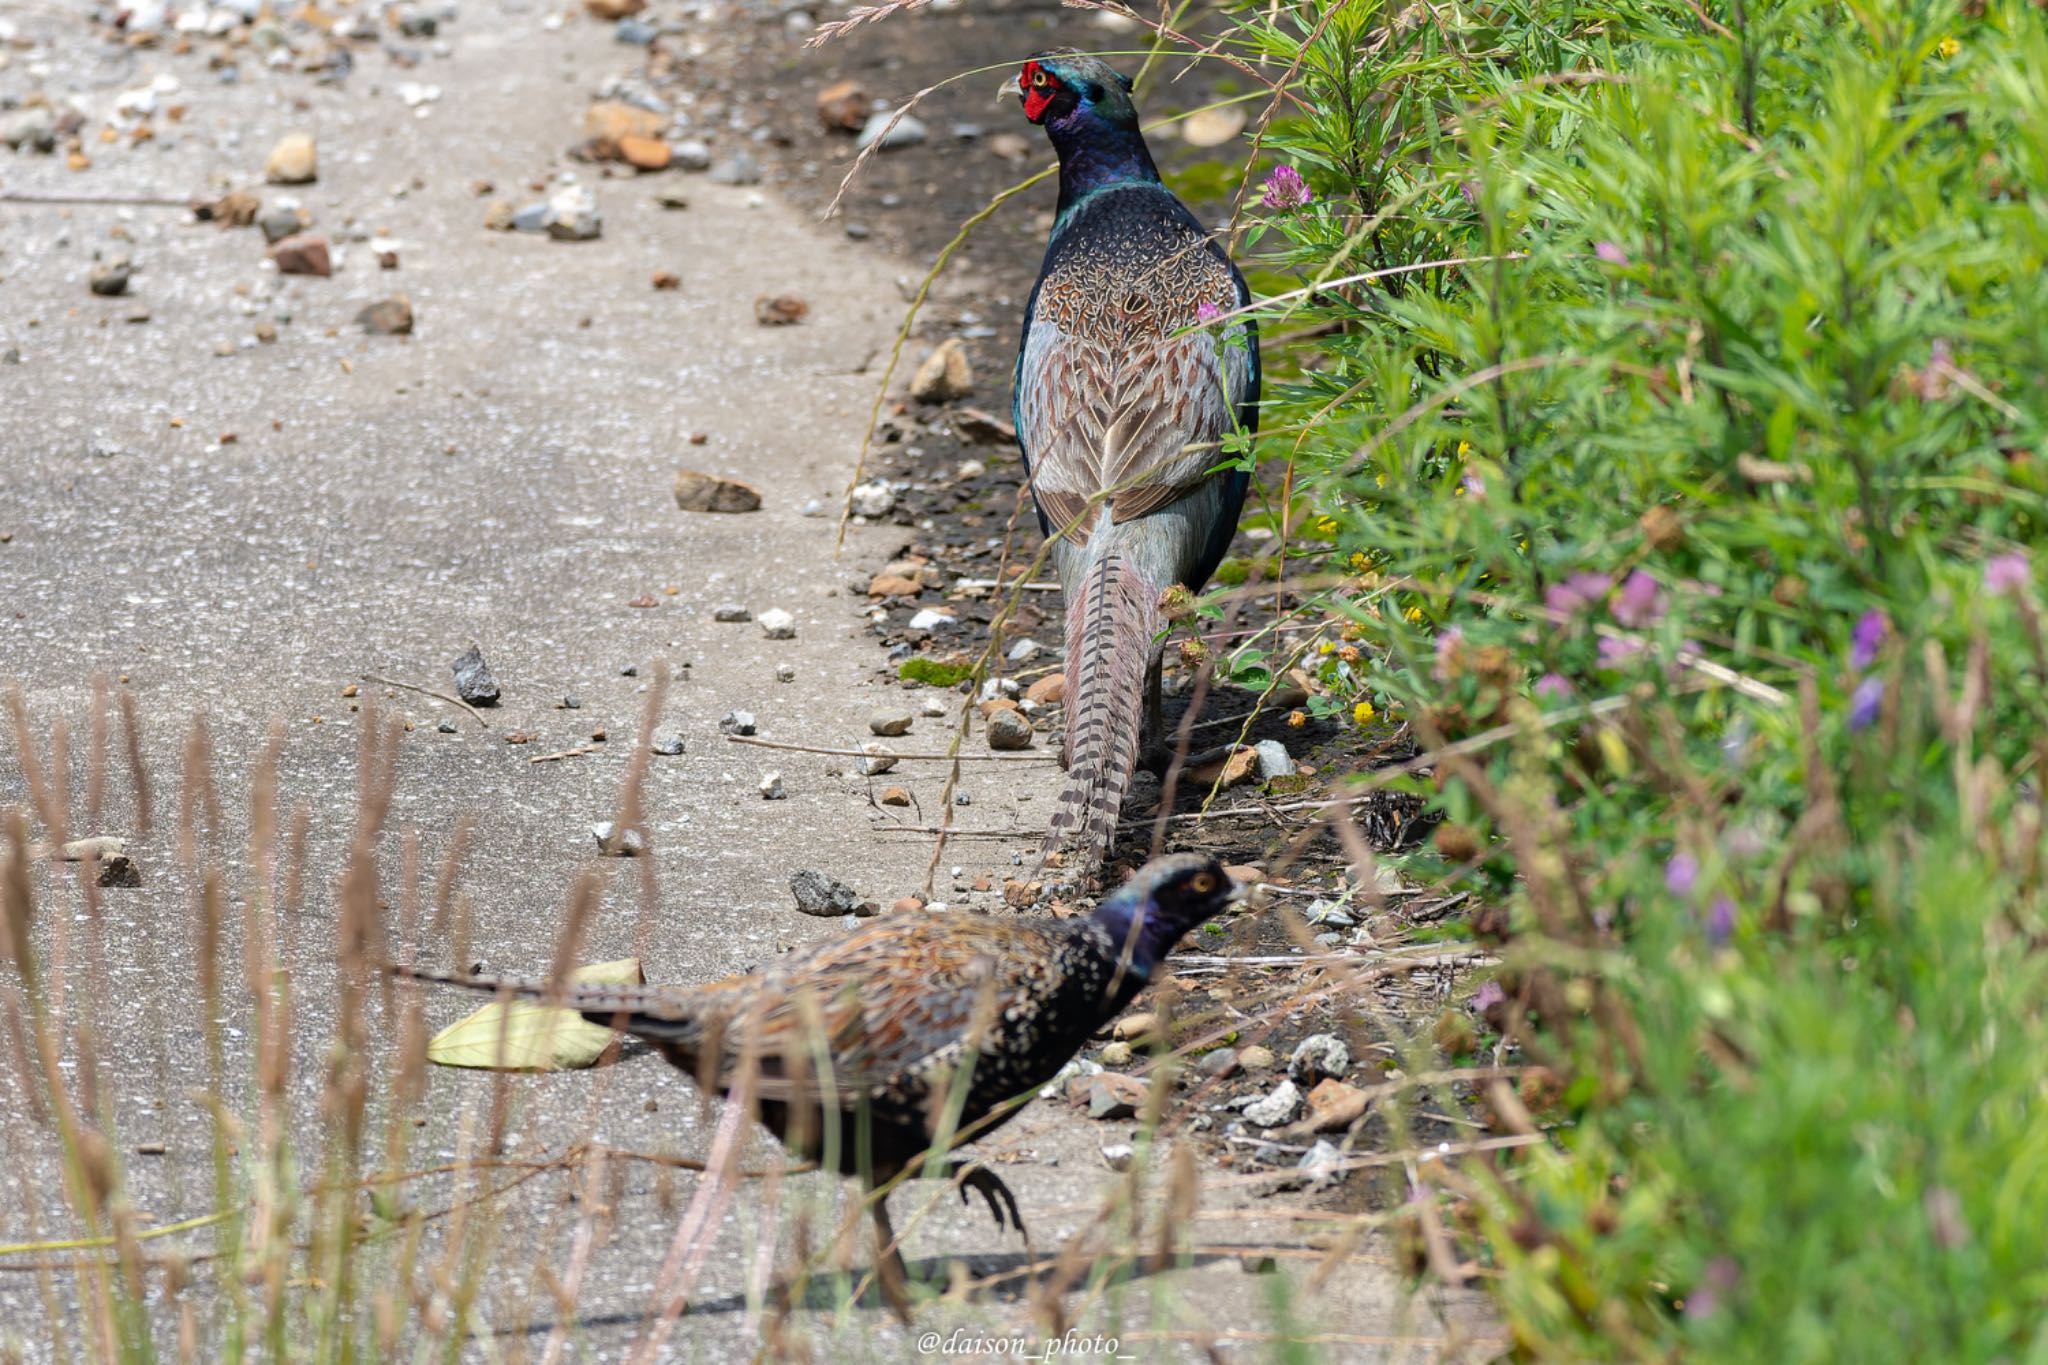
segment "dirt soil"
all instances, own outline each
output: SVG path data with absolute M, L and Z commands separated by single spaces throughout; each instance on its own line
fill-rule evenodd
M 321 1150 L 321 1063 L 334 1027 L 337 882 L 352 835 L 365 716 L 403 722 L 379 890 L 393 907 L 407 900 L 406 839 L 431 870 L 460 842 L 470 964 L 520 974 L 546 967 L 576 875 L 594 865 L 606 889 L 585 957 L 642 955 L 651 981 L 706 982 L 844 929 L 794 908 L 790 872 L 819 867 L 885 909 L 914 892 L 961 913 L 1012 913 L 1031 838 L 954 840 L 935 869 L 925 824 L 947 796 L 949 765 L 910 761 L 878 783 L 848 760 L 878 707 L 920 712 L 902 750 L 942 750 L 970 698 L 895 681 L 915 609 L 948 600 L 967 621 L 938 653 L 976 652 L 974 599 L 949 590 L 987 560 L 1016 508 L 1014 449 L 958 433 L 955 412 L 891 412 L 898 435 L 870 471 L 899 482 L 899 508 L 834 540 L 836 511 L 907 295 L 954 224 L 1019 169 L 986 147 L 1022 124 L 979 75 L 922 109 L 930 140 L 877 158 L 839 225 L 816 221 L 848 146 L 817 127 L 812 94 L 847 73 L 891 99 L 945 73 L 1063 40 L 1100 48 L 1131 42 L 1054 5 L 988 5 L 899 18 L 821 56 L 801 47 L 810 16 L 704 1 L 640 14 L 663 35 L 647 49 L 578 11 L 507 4 L 360 8 L 149 38 L 130 7 L 10 9 L 0 24 L 0 124 L 45 101 L 56 111 L 53 153 L 0 150 L 0 685 L 17 686 L 43 766 L 64 730 L 71 832 L 126 836 L 143 885 L 101 892 L 98 927 L 60 866 L 36 867 L 37 945 L 76 1001 L 98 1001 L 97 1085 L 145 1228 L 212 1207 L 211 1126 L 192 1089 L 207 1075 L 194 914 L 201 879 L 180 845 L 181 775 L 196 727 L 208 736 L 230 906 L 227 961 L 259 881 L 248 850 L 256 760 L 276 727 L 281 808 L 305 811 L 304 899 L 278 919 L 297 1004 L 289 1096 L 301 1151 Z M 1341 1360 L 1470 1358 L 1486 1328 L 1469 1300 L 1412 1293 L 1392 1245 L 1347 1260 L 1304 1298 L 1336 1211 L 1360 1203 L 1368 1176 L 1304 1191 L 1285 1147 L 1232 1131 L 1224 1101 L 1273 1089 L 1276 1069 L 1177 1090 L 1172 1132 L 1203 1155 L 1195 1264 L 1069 1295 L 1071 1321 L 1121 1331 L 1138 1358 L 1259 1358 L 1276 1309 L 1269 1269 L 1294 1285 L 1290 1314 Z M 1036 1333 L 1022 1244 L 936 1188 L 894 1197 L 915 1273 L 997 1282 L 927 1310 L 914 1331 L 823 1282 L 791 1326 L 816 1351 L 855 1360 L 915 1360 L 926 1329 Z M 514 1084 L 509 1154 L 542 1160 L 592 1140 L 635 1152 L 704 1155 L 712 1128 L 688 1081 L 650 1054 Z M 537 1357 L 561 1313 L 544 1283 L 572 1256 L 579 1182 L 557 1169 L 490 1201 L 465 1235 L 498 1239 L 476 1356 Z M 578 1359 L 626 1358 L 693 1178 L 617 1161 L 587 1283 L 567 1320 Z M 666 1359 L 752 1360 L 762 1338 L 761 1237 L 848 1207 L 837 1180 L 794 1176 L 779 1208 L 741 1188 Z M 1102 1155 L 1136 1129 L 1046 1101 L 984 1144 L 1018 1194 L 1041 1256 L 1085 1231 L 1121 1177 Z M 949 334 L 969 340 L 980 407 L 1006 413 L 1008 354 L 1051 200 L 1042 188 L 979 237 L 910 345 L 909 361 Z M 1225 954 L 1300 955 L 1275 916 L 1244 915 L 1192 951 L 1178 994 L 1185 1027 L 1222 1035 L 1319 978 L 1283 962 L 1231 967 Z M 54 1141 L 13 1062 L 0 1067 L 0 1245 L 69 1236 Z M 603 90 L 669 102 L 668 140 L 763 163 L 760 185 L 580 160 L 586 107 Z M 956 812 L 984 831 L 1041 826 L 1058 771 L 1047 735 L 1021 760 L 962 764 Z M 183 205 L 233 189 L 303 208 L 331 256 L 330 276 L 279 274 L 257 227 L 201 222 Z M 94 675 L 135 699 L 155 820 L 119 778 L 87 827 Z M 53 1360 L 53 1321 L 78 1321 L 69 1275 L 44 1285 L 12 1251 L 0 1256 L 0 1351 Z M 656 677 L 673 676 L 652 732 L 685 751 L 650 759 L 647 860 L 597 859 L 592 824 L 612 818 Z M 434 1071 L 409 1153 L 420 1166 L 456 1159 L 495 1091 L 488 1075 Z M 492 204 L 538 205 L 571 177 L 594 191 L 603 235 L 587 242 L 485 228 Z M 763 508 L 736 516 L 679 511 L 670 490 L 679 466 L 750 482 Z M 451 660 L 474 641 L 503 687 L 503 704 L 476 715 L 425 693 L 452 691 Z M 911 600 L 870 601 L 875 571 L 922 550 L 947 581 Z M 317 181 L 266 186 L 265 159 L 293 131 L 317 140 Z M 225 1096 L 251 1094 L 248 1001 L 229 992 Z M 0 739 L 0 807 L 29 804 L 28 764 L 15 736 Z M 1418 972 L 1387 993 L 1386 1006 L 1430 1015 L 1449 977 Z M 367 332 L 361 310 L 402 294 L 410 332 Z M 757 298 L 791 294 L 806 305 L 795 326 L 757 322 Z M 373 1010 L 372 1043 L 395 1070 L 396 1005 Z M 721 722 L 736 710 L 785 751 L 734 742 Z M 1240 861 L 1271 847 L 1254 820 L 1227 838 Z M 720 614 L 789 612 L 793 639 Z M 205 1253 L 205 1230 L 151 1240 L 157 1253 Z M 126 256 L 132 282 L 104 297 L 88 281 Z M 1355 1081 L 1395 1062 L 1358 1035 Z M 458 944 L 423 931 L 411 947 L 447 966 Z M 1297 1011 L 1272 1038 L 1281 1054 L 1319 1018 Z M 177 1306 L 152 1297 L 160 1344 L 176 1337 Z M 447 1204 L 454 1181 L 416 1185 L 420 1207 Z M 640 867 L 657 879 L 652 921 L 638 911 Z M 471 1002 L 435 997 L 429 1022 L 452 1022 Z M 1057 643 L 1050 601 L 1022 629 Z M 867 1265 L 865 1227 L 835 1264 Z M 428 1255 L 452 1237 L 447 1218 L 428 1223 Z M 902 786 L 914 807 L 878 805 L 883 785 Z

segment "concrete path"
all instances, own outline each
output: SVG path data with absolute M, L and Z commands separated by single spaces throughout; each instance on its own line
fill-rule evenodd
M 572 880 L 594 851 L 588 826 L 611 815 L 657 659 L 676 670 L 659 729 L 686 737 L 687 755 L 653 759 L 647 790 L 660 897 L 645 969 L 653 981 L 707 981 L 842 928 L 795 912 L 786 884 L 796 867 L 826 868 L 883 904 L 923 884 L 928 843 L 875 835 L 864 782 L 843 759 L 742 749 L 718 734 L 727 709 L 753 710 L 766 737 L 827 746 L 859 744 L 871 708 L 906 696 L 882 682 L 849 585 L 901 545 L 900 530 L 857 530 L 835 560 L 832 523 L 797 510 L 844 487 L 875 379 L 852 372 L 886 343 L 900 315 L 899 265 L 802 220 L 769 195 L 680 176 L 594 182 L 606 231 L 590 244 L 484 231 L 476 180 L 517 203 L 563 162 L 592 89 L 628 64 L 601 25 L 479 5 L 443 32 L 452 54 L 404 73 L 373 57 L 341 88 L 247 64 L 241 84 L 221 86 L 198 59 L 105 44 L 74 17 L 31 11 L 20 31 L 51 39 L 46 77 L 15 51 L 0 92 L 82 92 L 95 110 L 159 72 L 178 78 L 187 116 L 149 145 L 93 150 L 92 171 L 0 151 L 0 185 L 11 192 L 191 194 L 219 178 L 254 186 L 274 138 L 301 127 L 318 135 L 321 179 L 297 192 L 324 231 L 379 230 L 400 242 L 401 268 L 382 271 L 364 243 L 348 244 L 331 280 L 272 275 L 255 230 L 222 231 L 169 209 L 0 204 L 0 345 L 21 355 L 0 372 L 0 685 L 20 682 L 39 737 L 68 724 L 79 794 L 94 672 L 123 677 L 139 702 L 156 790 L 156 829 L 143 839 L 119 782 L 103 830 L 130 835 L 145 887 L 108 893 L 103 1076 L 117 1119 L 127 1170 L 148 1222 L 176 1221 L 211 1207 L 210 1127 L 189 1093 L 205 1076 L 190 922 L 193 885 L 176 860 L 177 755 L 194 716 L 212 733 L 232 894 L 248 894 L 247 819 L 251 770 L 273 717 L 283 721 L 282 799 L 310 810 L 305 909 L 288 924 L 299 1004 L 291 1093 L 308 1170 L 318 1148 L 320 1075 L 333 1009 L 336 880 L 353 822 L 359 715 L 342 691 L 367 673 L 447 689 L 450 659 L 476 640 L 506 692 L 488 728 L 421 694 L 361 686 L 405 720 L 381 886 L 401 903 L 399 833 L 416 831 L 431 869 L 465 818 L 475 822 L 462 882 L 475 916 L 473 958 L 506 973 L 545 967 Z M 558 1153 L 576 1140 L 703 1156 L 711 1130 L 687 1081 L 645 1054 L 607 1069 L 517 1082 L 513 1152 Z M 1125 1341 L 1124 1353 L 1176 1360 L 1216 1334 L 1225 1358 L 1256 1359 L 1280 1314 L 1270 1280 L 1219 1254 L 1196 1268 L 1070 1299 L 1079 1321 L 1161 1335 Z M 666 1181 L 648 1164 L 617 1163 L 609 1217 L 577 1307 L 571 1359 L 624 1359 L 694 1177 Z M 569 1176 L 535 1179 L 463 1233 L 501 1239 L 480 1311 L 500 1337 L 476 1358 L 537 1358 L 557 1312 L 537 1273 L 566 1266 L 579 1214 Z M 928 1310 L 919 1328 L 990 1337 L 924 1343 L 869 1307 L 842 1311 L 827 1286 L 790 1327 L 823 1357 L 858 1360 L 1025 1358 L 1042 1339 L 1025 1303 L 998 1295 Z M 1115 1182 L 1098 1149 L 1131 1134 L 1041 1104 L 994 1141 L 1043 1253 L 1083 1228 Z M 1436 1359 L 1444 1325 L 1378 1265 L 1355 1262 L 1309 1293 L 1307 1255 L 1282 1262 L 1292 1318 L 1325 1331 L 1327 1359 Z M 746 1361 L 762 1340 L 748 1273 L 762 1236 L 758 1186 L 718 1221 L 699 1296 L 663 1358 Z M 0 1071 L 0 1242 L 31 1240 L 30 1196 L 48 1219 L 60 1188 L 52 1144 Z M 913 1263 L 940 1277 L 948 1255 L 985 1274 L 1015 1266 L 1022 1247 L 939 1190 L 899 1194 L 897 1222 L 939 1200 L 907 1240 Z M 491 1104 L 489 1077 L 436 1070 L 411 1155 L 422 1166 L 456 1156 L 462 1127 Z M 977 824 L 1040 824 L 1053 767 L 971 765 Z M 742 517 L 678 513 L 669 484 L 683 464 L 755 482 L 766 508 Z M 50 1326 L 30 1276 L 0 1269 L 0 1344 L 48 1360 Z M 586 958 L 635 950 L 635 864 L 606 860 L 608 891 Z M 1249 1220 L 1219 1184 L 1196 1240 L 1225 1247 L 1260 1238 L 1306 1244 L 1302 1224 Z M 81 952 L 78 894 L 39 872 L 43 951 Z M 362 305 L 402 291 L 417 311 L 411 339 L 364 336 L 351 322 Z M 95 250 L 132 251 L 142 269 L 128 298 L 95 298 L 85 282 Z M 785 1265 L 793 1210 L 845 1208 L 836 1180 L 792 1179 L 776 1224 Z M 711 619 L 724 602 L 794 613 L 794 641 Z M 247 1095 L 249 1011 L 237 993 L 226 1017 L 232 1095 Z M 752 302 L 762 292 L 800 294 L 811 308 L 801 326 L 759 327 Z M 1015 848 L 986 841 L 949 850 L 946 863 L 1001 873 Z M 0 806 L 26 797 L 15 743 L 0 738 Z M 943 769 L 923 765 L 893 776 L 935 811 Z M 398 98 L 404 79 L 443 88 L 422 119 Z M 945 723 L 921 718 L 905 746 L 942 748 Z M 589 754 L 537 765 L 533 757 L 583 746 L 598 727 L 610 737 Z M 276 343 L 244 345 L 259 320 L 283 312 Z M 449 1023 L 473 1002 L 433 998 L 429 1021 Z M 756 783 L 780 769 L 790 797 L 764 803 Z M 388 1056 L 396 1019 L 378 1008 L 372 1030 Z M 656 185 L 688 193 L 686 211 L 658 207 Z M 176 1308 L 157 1303 L 161 1345 L 174 1340 Z

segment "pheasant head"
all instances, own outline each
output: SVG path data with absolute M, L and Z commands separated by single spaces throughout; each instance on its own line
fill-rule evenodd
M 1130 97 L 1132 82 L 1101 59 L 1072 49 L 1054 49 L 1034 55 L 1024 65 L 1017 79 L 1027 120 L 1038 125 L 1097 124 L 1136 130 L 1138 114 Z
M 1092 917 L 1121 949 L 1128 944 L 1131 965 L 1141 978 L 1148 975 L 1186 933 L 1218 914 L 1240 894 L 1241 889 L 1215 860 L 1195 854 L 1175 854 L 1152 860 L 1117 891 L 1098 906 Z

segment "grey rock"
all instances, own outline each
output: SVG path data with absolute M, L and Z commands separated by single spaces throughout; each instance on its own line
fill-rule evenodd
M 795 681 L 798 672 L 792 664 L 778 664 L 775 671 L 778 682 L 787 683 Z
M 1093 1076 L 1102 1074 L 1103 1068 L 1099 1063 L 1089 1059 L 1076 1057 L 1063 1065 L 1055 1075 L 1039 1092 L 1039 1099 L 1055 1099 L 1065 1093 L 1067 1083 L 1076 1076 Z
M 496 706 L 500 699 L 500 690 L 485 661 L 477 644 L 473 643 L 452 664 L 458 697 L 473 706 Z
M 1318 1139 L 1310 1151 L 1304 1154 L 1297 1163 L 1297 1169 L 1305 1175 L 1308 1185 L 1312 1188 L 1318 1188 L 1334 1182 L 1343 1175 L 1341 1154 L 1336 1146 L 1327 1139 Z
M 956 619 L 953 614 L 934 608 L 925 608 L 914 614 L 908 623 L 909 628 L 913 630 L 932 631 L 955 624 Z
M 1223 1078 L 1233 1073 L 1238 1067 L 1238 1055 L 1233 1048 L 1223 1047 L 1204 1054 L 1195 1062 L 1194 1071 L 1203 1078 Z
M 797 634 L 796 620 L 791 613 L 778 607 L 763 612 L 757 620 L 765 637 L 772 640 L 783 640 L 794 639 Z
M 662 756 L 680 756 L 687 752 L 684 737 L 679 733 L 671 733 L 651 740 L 649 748 L 652 753 Z
M 885 746 L 871 742 L 862 744 L 863 757 L 858 766 L 859 773 L 865 776 L 877 776 L 888 772 L 895 767 L 900 759 Z
M 757 723 L 755 715 L 748 711 L 735 709 L 726 713 L 719 722 L 719 728 L 722 733 L 749 736 L 757 734 Z
M 614 30 L 615 41 L 625 44 L 639 46 L 649 46 L 659 34 L 659 30 L 652 25 L 631 17 L 619 19 Z
M 1090 1118 L 1099 1121 L 1111 1121 L 1133 1117 L 1143 1097 L 1143 1088 L 1126 1077 L 1105 1074 L 1096 1076 L 1085 1091 L 1087 1112 Z
M 311 226 L 311 217 L 295 204 L 281 204 L 264 210 L 257 220 L 257 224 L 268 244 L 274 244 Z
M 1349 928 L 1357 926 L 1358 920 L 1339 903 L 1325 899 L 1318 899 L 1311 902 L 1305 913 L 1306 921 L 1312 925 L 1326 925 L 1336 928 Z
M 764 800 L 778 801 L 787 799 L 787 793 L 780 771 L 772 771 L 763 775 L 759 784 L 759 793 Z
M 712 157 L 709 147 L 702 140 L 686 139 L 672 145 L 672 164 L 684 171 L 701 172 L 708 170 L 712 164 Z
M 620 829 L 610 821 L 592 823 L 590 830 L 599 847 L 600 854 L 610 857 L 639 857 L 645 852 L 645 843 L 640 831 L 634 828 Z
M 1294 1117 L 1301 1104 L 1301 1093 L 1292 1080 L 1284 1079 L 1269 1094 L 1258 1098 L 1243 1107 L 1242 1112 L 1247 1121 L 1259 1127 L 1275 1127 L 1288 1122 Z
M 1106 1165 L 1112 1170 L 1121 1173 L 1129 1172 L 1135 1161 L 1135 1148 L 1129 1144 L 1113 1144 L 1101 1147 L 1101 1153 Z
M 957 807 L 968 807 L 974 803 L 970 793 L 963 791 L 955 792 L 954 802 Z
M 1279 741 L 1268 739 L 1260 742 L 1254 747 L 1260 780 L 1270 780 L 1291 775 L 1294 770 L 1294 765 L 1286 746 Z
M 97 886 L 104 888 L 126 888 L 141 887 L 142 881 L 139 869 L 133 860 L 125 853 L 116 853 L 100 860 L 96 876 Z
M 710 169 L 710 179 L 715 183 L 739 186 L 752 186 L 760 183 L 764 175 L 759 162 L 749 152 L 741 151 Z
M 883 737 L 895 737 L 907 734 L 914 722 L 914 718 L 906 708 L 880 708 L 870 714 L 868 724 L 872 734 Z
M 1018 711 L 1002 710 L 990 715 L 987 724 L 988 745 L 995 750 L 1020 750 L 1028 748 L 1032 742 L 1033 732 L 1030 722 Z
M 1243 1067 L 1248 1070 L 1266 1070 L 1272 1068 L 1276 1062 L 1275 1055 L 1268 1047 L 1254 1044 L 1239 1051 L 1238 1058 Z
M 88 287 L 93 294 L 104 297 L 115 297 L 125 293 L 129 285 L 133 267 L 129 259 L 123 255 L 93 265 L 88 276 Z
M 438 733 L 447 734 L 455 734 L 459 732 L 459 728 L 452 720 L 443 720 L 438 723 L 436 728 Z
M 537 233 L 546 229 L 548 221 L 549 208 L 546 202 L 524 206 L 513 215 L 510 226 L 514 230 L 522 232 Z
M 581 709 L 583 704 L 580 698 L 573 694 L 566 694 L 559 703 L 560 709 L 573 710 Z
M 857 144 L 862 150 L 879 143 L 879 149 L 884 152 L 917 145 L 927 140 L 929 133 L 927 126 L 913 115 L 906 114 L 891 123 L 891 112 L 877 112 L 871 116 L 858 135 Z
M 589 188 L 572 184 L 557 191 L 548 200 L 543 224 L 549 236 L 555 240 L 572 241 L 594 240 L 602 235 L 602 216 L 598 209 L 594 194 Z
M 95 858 L 103 860 L 120 855 L 125 851 L 125 839 L 115 836 L 97 836 L 70 841 L 62 845 L 58 855 L 63 861 L 78 862 L 87 861 Z
M 1106 1067 L 1122 1067 L 1130 1064 L 1134 1055 L 1133 1046 L 1122 1040 L 1115 1040 L 1105 1045 L 1098 1056 Z
M 27 149 L 47 154 L 55 151 L 56 143 L 56 117 L 54 111 L 46 105 L 0 113 L 0 142 L 15 150 Z
M 714 608 L 714 622 L 725 623 L 743 623 L 752 620 L 752 613 L 746 606 L 739 604 L 725 604 Z
M 1306 1086 L 1324 1078 L 1341 1078 L 1350 1067 L 1351 1059 L 1347 1043 L 1333 1034 L 1319 1033 L 1303 1039 L 1293 1050 L 1288 1063 L 1289 1076 Z
M 799 910 L 807 914 L 824 917 L 871 914 L 875 911 L 865 906 L 858 895 L 852 888 L 820 871 L 808 869 L 795 872 L 790 881 L 790 888 Z
M 854 514 L 872 519 L 885 516 L 895 508 L 896 495 L 886 482 L 870 481 L 854 487 L 851 496 L 851 509 Z
M 1006 661 L 1015 664 L 1024 664 L 1033 661 L 1045 648 L 1038 642 L 1027 637 L 1014 642 L 1005 653 Z

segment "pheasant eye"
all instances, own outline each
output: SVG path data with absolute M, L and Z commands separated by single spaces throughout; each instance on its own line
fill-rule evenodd
M 1207 894 L 1213 891 L 1216 885 L 1215 879 L 1211 874 L 1201 873 L 1194 877 L 1189 884 L 1192 891 L 1197 894 Z

